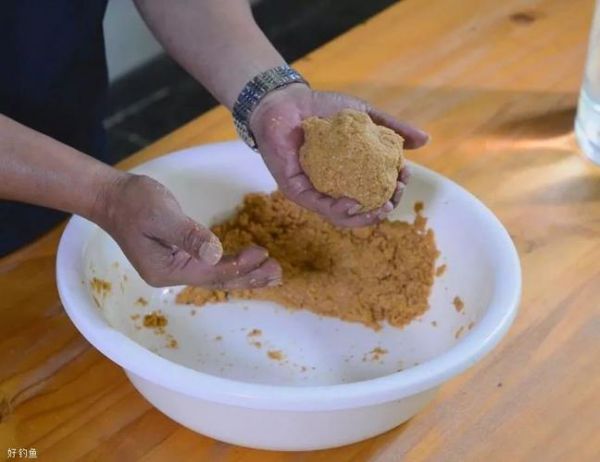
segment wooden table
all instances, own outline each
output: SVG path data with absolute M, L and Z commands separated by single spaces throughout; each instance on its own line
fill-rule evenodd
M 411 421 L 380 437 L 339 449 L 309 453 L 270 453 L 233 447 L 193 433 L 153 409 L 131 386 L 122 371 L 90 346 L 73 327 L 60 306 L 55 286 L 54 261 L 59 230 L 0 262 L 0 457 L 9 448 L 35 448 L 40 460 L 267 462 L 278 461 L 589 461 L 600 459 L 600 169 L 583 160 L 573 140 L 572 128 L 593 4 L 592 0 L 405 0 L 299 61 L 297 66 L 317 88 L 351 92 L 394 114 L 425 127 L 433 134 L 433 142 L 411 158 L 452 178 L 479 196 L 506 224 L 518 248 L 525 276 L 521 311 L 506 340 L 481 363 L 445 386 L 433 404 Z M 222 107 L 199 118 L 122 163 L 127 168 L 172 150 L 234 137 L 231 120 Z

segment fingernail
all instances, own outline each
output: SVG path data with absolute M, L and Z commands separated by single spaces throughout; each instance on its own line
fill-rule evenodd
M 361 210 L 362 206 L 359 204 L 355 204 L 348 209 L 347 213 L 352 216 L 358 214 Z
M 218 263 L 222 256 L 223 252 L 222 246 L 220 241 L 216 238 L 212 238 L 208 241 L 205 241 L 200 247 L 198 253 L 199 258 L 210 265 L 214 265 Z
M 386 213 L 386 214 L 392 211 L 394 207 L 392 203 L 389 201 L 387 202 L 386 202 L 382 208 L 382 211 Z

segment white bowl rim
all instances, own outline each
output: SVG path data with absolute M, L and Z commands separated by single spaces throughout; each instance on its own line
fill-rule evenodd
M 58 247 L 56 267 L 58 289 L 62 303 L 68 315 L 77 328 L 90 343 L 102 353 L 130 373 L 168 389 L 203 400 L 247 408 L 276 410 L 315 411 L 356 408 L 393 401 L 433 388 L 468 368 L 492 349 L 506 333 L 516 315 L 521 293 L 521 268 L 517 252 L 509 235 L 495 215 L 472 194 L 443 176 L 410 161 L 411 170 L 436 182 L 451 182 L 470 197 L 486 221 L 492 245 L 500 246 L 496 276 L 497 287 L 487 311 L 473 329 L 456 344 L 440 355 L 413 367 L 385 376 L 358 382 L 321 386 L 281 386 L 243 382 L 210 375 L 170 361 L 148 350 L 117 330 L 109 326 L 95 306 L 88 310 L 75 308 L 93 305 L 74 263 L 82 257 L 91 231 L 97 228 L 94 224 L 78 216 L 72 217 L 63 233 Z M 190 156 L 200 148 L 218 145 L 240 150 L 240 140 L 193 147 L 167 154 L 137 167 L 170 162 L 175 158 Z

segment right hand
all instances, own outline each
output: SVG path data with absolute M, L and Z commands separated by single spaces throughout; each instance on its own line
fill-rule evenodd
M 344 227 L 359 227 L 372 225 L 382 220 L 398 205 L 409 177 L 409 171 L 405 167 L 400 173 L 394 194 L 381 208 L 363 213 L 358 202 L 347 197 L 333 198 L 316 190 L 302 168 L 299 161 L 299 151 L 304 139 L 301 122 L 310 116 L 329 117 L 343 109 L 350 108 L 367 113 L 376 124 L 388 127 L 404 138 L 406 149 L 415 149 L 425 145 L 429 138 L 426 133 L 372 107 L 366 102 L 351 96 L 337 93 L 315 91 L 302 84 L 293 84 L 270 93 L 262 100 L 251 115 L 250 125 L 265 163 L 277 182 L 281 191 L 292 201 L 308 209 L 318 213 L 332 224 Z
M 111 235 L 143 279 L 153 287 L 185 284 L 214 289 L 231 289 L 254 288 L 281 284 L 281 268 L 275 260 L 269 257 L 266 249 L 256 246 L 248 247 L 236 255 L 224 257 L 221 243 L 216 235 L 184 214 L 176 199 L 166 187 L 149 177 L 124 173 L 106 185 L 98 196 L 92 217 L 96 223 Z

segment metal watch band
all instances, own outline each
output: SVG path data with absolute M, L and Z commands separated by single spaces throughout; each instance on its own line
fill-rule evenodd
M 269 93 L 275 90 L 294 83 L 303 83 L 309 85 L 306 81 L 299 73 L 289 66 L 285 65 L 266 70 L 256 76 L 245 85 L 234 104 L 232 113 L 235 127 L 240 138 L 251 148 L 256 151 L 257 149 L 257 143 L 250 129 L 249 124 L 250 116 L 261 100 Z

